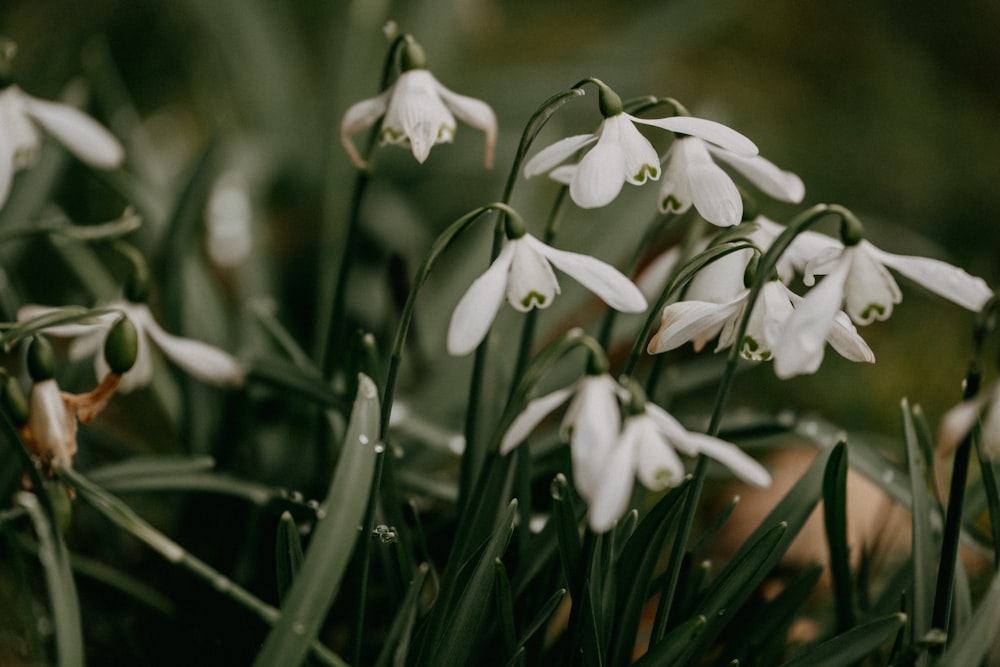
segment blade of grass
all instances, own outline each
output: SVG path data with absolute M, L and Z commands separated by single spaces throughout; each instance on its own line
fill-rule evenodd
M 911 490 L 912 542 L 912 588 L 909 595 L 911 619 L 910 649 L 918 651 L 917 643 L 921 642 L 931 627 L 931 620 L 936 562 L 936 553 L 930 521 L 931 506 L 927 482 L 926 460 L 920 445 L 912 411 L 907 400 L 903 399 L 902 409 L 904 440 Z
M 906 621 L 906 614 L 896 613 L 858 626 L 827 641 L 812 647 L 781 666 L 784 667 L 850 667 L 870 655 L 889 640 L 902 628 Z
M 58 667 L 82 666 L 84 662 L 84 647 L 78 598 L 67 551 L 56 525 L 44 510 L 38 498 L 33 493 L 19 492 L 15 501 L 25 509 L 33 524 L 38 538 L 38 554 L 45 576 L 53 622 Z
M 419 609 L 420 596 L 431 567 L 424 563 L 416 568 L 414 578 L 411 582 L 406 596 L 402 602 L 383 641 L 383 648 L 376 661 L 375 667 L 403 667 L 406 663 L 410 646 L 410 641 Z
M 362 376 L 340 458 L 299 573 L 293 582 L 280 616 L 268 636 L 260 653 L 254 663 L 257 667 L 295 667 L 303 662 L 337 592 L 358 536 L 358 529 L 366 509 L 374 473 L 380 424 L 380 411 L 377 388 L 372 380 Z
M 275 549 L 277 589 L 280 602 L 285 602 L 295 577 L 300 569 L 304 556 L 298 528 L 290 513 L 286 511 L 279 518 Z
M 972 617 L 942 656 L 936 667 L 965 667 L 981 664 L 994 643 L 997 630 L 1000 625 L 1000 572 L 994 576 L 989 588 Z
M 849 546 L 847 542 L 847 482 L 848 460 L 847 450 L 844 443 L 839 443 L 832 451 L 825 470 L 823 485 L 824 522 L 830 559 L 830 566 L 836 612 L 836 627 L 839 632 L 844 632 L 855 624 L 855 615 L 849 556 Z

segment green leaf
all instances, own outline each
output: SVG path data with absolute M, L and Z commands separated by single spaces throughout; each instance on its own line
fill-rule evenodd
M 17 503 L 26 510 L 33 524 L 38 537 L 39 557 L 45 577 L 49 598 L 59 667 L 83 666 L 84 652 L 80 612 L 76 588 L 70 566 L 69 556 L 56 524 L 43 508 L 38 498 L 32 493 L 22 492 L 17 495 Z
M 489 602 L 494 586 L 496 560 L 503 555 L 511 537 L 518 504 L 516 499 L 511 501 L 506 512 L 488 541 L 477 552 L 456 574 L 455 594 L 446 598 L 443 594 L 433 612 L 437 622 L 431 626 L 436 630 L 427 638 L 425 646 L 430 652 L 429 658 L 421 662 L 425 665 L 465 665 L 475 645 L 482 625 L 491 614 L 493 607 Z
M 987 592 L 984 596 L 969 622 L 965 625 L 936 665 L 936 667 L 964 667 L 978 665 L 983 661 L 990 650 L 996 635 L 997 629 L 1000 625 L 1000 573 L 996 573 Z
M 659 641 L 652 650 L 645 654 L 633 664 L 637 667 L 641 666 L 652 667 L 683 664 L 681 659 L 687 649 L 705 629 L 706 619 L 702 616 L 693 616 L 676 627 Z
M 930 630 L 933 607 L 937 562 L 935 540 L 931 530 L 931 505 L 927 483 L 926 459 L 923 454 L 911 409 L 907 400 L 903 399 L 901 406 L 902 411 L 904 439 L 911 491 L 912 535 L 912 589 L 909 594 L 911 610 L 911 643 L 921 639 Z
M 379 410 L 378 389 L 370 379 L 362 376 L 339 461 L 299 572 L 292 584 L 280 616 L 266 639 L 263 647 L 254 664 L 258 667 L 295 667 L 303 662 L 336 594 L 358 535 L 358 527 L 363 520 L 373 479 L 379 434 Z
M 558 590 L 544 603 L 539 607 L 535 616 L 526 626 L 518 642 L 518 646 L 523 647 L 534 635 L 538 630 L 542 628 L 556 610 L 566 595 L 567 590 L 563 588 Z
M 845 443 L 841 442 L 832 451 L 824 473 L 823 492 L 824 522 L 830 558 L 830 564 L 838 631 L 845 631 L 854 625 L 855 618 L 847 532 L 847 483 L 848 457 Z
M 400 605 L 395 617 L 383 641 L 383 646 L 374 667 L 403 667 L 406 663 L 410 645 L 410 641 L 418 613 L 421 594 L 430 569 L 427 563 L 423 563 L 416 568 L 414 578 L 411 582 L 406 596 Z
M 906 620 L 906 614 L 896 613 L 858 626 L 829 640 L 810 648 L 784 664 L 782 667 L 850 667 L 871 654 L 888 641 L 902 628 Z M 975 663 L 961 663 L 966 666 Z
M 619 588 L 614 616 L 614 630 L 610 638 L 609 665 L 627 664 L 634 646 L 643 608 L 650 595 L 651 579 L 667 537 L 673 529 L 682 499 L 686 496 L 689 485 L 686 483 L 663 496 L 638 525 L 625 545 L 617 561 L 616 569 Z
M 275 549 L 277 588 L 280 601 L 285 601 L 294 579 L 300 569 L 304 558 L 302 546 L 297 524 L 290 513 L 286 511 L 282 513 L 279 519 Z
M 513 603 L 513 598 L 509 581 L 503 561 L 498 558 L 495 562 L 495 573 L 494 586 L 496 597 L 498 618 L 506 654 L 513 656 L 518 648 L 517 644 Z
M 338 395 L 314 368 L 307 369 L 279 358 L 269 357 L 252 359 L 247 366 L 247 380 L 269 385 L 281 390 L 289 390 L 321 405 L 331 407 L 346 412 L 346 406 L 342 397 Z
M 570 590 L 579 590 L 579 580 L 582 575 L 580 562 L 582 550 L 579 526 L 580 519 L 574 506 L 571 489 L 565 476 L 558 474 L 553 480 L 551 487 L 551 495 L 553 499 L 553 511 L 551 519 L 554 523 L 558 540 L 559 556 L 565 581 Z

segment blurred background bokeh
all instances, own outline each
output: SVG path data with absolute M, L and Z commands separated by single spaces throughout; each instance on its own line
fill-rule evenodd
M 389 19 L 422 42 L 436 77 L 449 88 L 491 103 L 502 128 L 495 169 L 481 169 L 482 136 L 461 126 L 454 146 L 437 147 L 422 170 L 406 151 L 381 149 L 365 212 L 365 235 L 349 298 L 354 325 L 372 328 L 385 350 L 402 290 L 436 233 L 468 210 L 499 198 L 522 126 L 541 102 L 589 75 L 603 79 L 624 97 L 673 96 L 698 115 L 726 123 L 755 140 L 764 156 L 804 178 L 807 198 L 801 207 L 764 203 L 764 213 L 782 223 L 810 203 L 840 203 L 858 214 L 874 243 L 891 252 L 926 255 L 954 262 L 995 285 L 1000 281 L 1000 40 L 1000 5 L 993 0 L 965 0 L 955 3 L 903 0 L 804 2 L 800 0 L 635 1 L 561 0 L 177 0 L 170 2 L 143 0 L 4 0 L 0 5 L 0 35 L 18 43 L 13 78 L 26 91 L 41 98 L 79 100 L 124 141 L 139 203 L 124 201 L 118 189 L 69 162 L 55 198 L 81 224 L 112 219 L 126 203 L 138 206 L 148 228 L 139 239 L 153 246 L 193 168 L 211 155 L 222 212 L 206 211 L 203 233 L 213 298 L 236 309 L 266 301 L 307 351 L 314 349 L 316 289 L 320 268 L 338 260 L 323 225 L 347 211 L 355 173 L 337 139 L 340 117 L 349 104 L 377 93 L 386 44 L 382 28 Z M 891 319 L 862 330 L 878 359 L 875 367 L 851 365 L 830 354 L 817 375 L 778 384 L 766 364 L 740 376 L 730 404 L 821 412 L 845 427 L 892 435 L 898 432 L 900 398 L 922 404 L 933 423 L 958 397 L 970 346 L 972 315 L 901 280 L 905 298 Z M 466 360 L 445 360 L 441 332 L 466 281 L 486 264 L 482 242 L 465 262 L 447 262 L 418 316 L 415 334 L 426 362 L 447 370 L 427 380 L 431 397 Z M 628 234 L 647 222 L 656 188 L 630 190 L 611 208 L 614 224 L 572 208 L 565 214 L 563 245 L 574 249 L 601 248 L 604 260 L 619 261 L 627 255 Z M 73 302 L 64 267 L 3 267 L 27 298 L 48 303 Z M 593 94 L 561 111 L 539 141 L 592 130 L 598 119 Z M 556 187 L 540 180 L 518 185 L 514 206 L 545 213 Z M 34 217 L 39 211 L 15 197 L 0 216 L 3 224 Z M 687 406 L 696 414 L 711 408 L 698 393 Z M 212 339 L 194 320 L 185 329 Z M 281 469 L 263 475 L 281 481 Z M 212 237 L 224 252 L 213 255 Z

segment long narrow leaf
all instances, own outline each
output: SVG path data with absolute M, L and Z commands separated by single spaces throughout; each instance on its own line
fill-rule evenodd
M 846 445 L 840 442 L 831 453 L 824 476 L 823 493 L 824 522 L 830 559 L 830 565 L 838 630 L 842 632 L 854 626 L 855 618 L 847 533 L 847 476 L 848 466 Z
M 906 621 L 906 614 L 896 613 L 858 626 L 825 642 L 812 647 L 786 663 L 781 667 L 849 667 L 871 654 L 888 641 L 897 633 Z M 961 663 L 967 666 L 974 663 Z
M 411 582 L 406 596 L 399 607 L 391 626 L 383 641 L 383 646 L 374 667 L 401 667 L 406 664 L 410 644 L 410 640 L 419 609 L 420 596 L 431 568 L 425 562 L 416 568 L 414 578 Z
M 912 590 L 909 595 L 911 602 L 911 642 L 921 641 L 930 629 L 936 568 L 936 551 L 930 523 L 931 506 L 927 484 L 926 467 L 909 403 L 904 398 L 902 406 L 904 441 L 911 487 L 912 539 L 912 553 L 913 569 Z
M 376 444 L 379 439 L 379 411 L 378 389 L 369 378 L 362 376 L 339 462 L 323 504 L 322 516 L 318 521 L 301 567 L 286 600 L 279 619 L 270 632 L 254 664 L 260 667 L 293 667 L 302 664 L 336 594 L 358 535 L 358 527 L 366 509 L 375 466 Z
M 43 509 L 37 497 L 30 493 L 20 493 L 17 497 L 18 504 L 26 510 L 33 524 L 38 538 L 40 562 L 44 571 L 51 609 L 56 645 L 56 651 L 59 667 L 72 667 L 84 665 L 83 639 L 79 606 L 75 584 L 71 570 L 68 554 L 57 527 Z
M 296 575 L 300 569 L 304 556 L 301 541 L 296 523 L 288 511 L 280 515 L 275 548 L 277 589 L 280 601 L 284 602 Z
M 978 665 L 982 662 L 995 642 L 998 627 L 1000 627 L 1000 572 L 994 576 L 989 589 L 971 619 L 962 629 L 961 633 L 956 637 L 935 667 L 964 667 Z

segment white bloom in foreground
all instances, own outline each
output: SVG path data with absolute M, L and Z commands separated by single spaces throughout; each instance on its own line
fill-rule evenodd
M 980 445 L 983 456 L 992 461 L 1000 461 L 1000 383 L 995 383 L 988 392 L 981 393 L 977 397 L 964 401 L 950 409 L 943 417 L 941 422 L 938 443 L 942 455 L 950 455 L 958 446 L 962 439 L 970 433 L 978 421 L 982 418 L 981 438 Z
M 544 418 L 573 396 L 561 424 L 561 436 L 570 442 L 573 477 L 577 488 L 587 502 L 593 500 L 589 492 L 597 487 L 604 472 L 603 462 L 618 436 L 621 421 L 620 406 L 618 398 L 622 388 L 610 375 L 604 373 L 595 375 L 587 374 L 571 386 L 532 400 L 510 425 L 501 442 L 500 453 L 507 454 L 525 439 Z
M 154 368 L 150 345 L 155 345 L 172 361 L 190 375 L 206 383 L 222 386 L 241 386 L 245 380 L 244 368 L 236 358 L 220 349 L 202 342 L 169 334 L 157 323 L 147 305 L 123 300 L 110 303 L 104 307 L 115 310 L 87 322 L 49 327 L 43 331 L 50 335 L 76 337 L 69 349 L 69 356 L 74 359 L 81 359 L 94 354 L 96 376 L 101 379 L 110 371 L 101 351 L 106 334 L 123 313 L 132 323 L 138 335 L 138 350 L 133 367 L 123 375 L 119 391 L 128 392 L 151 383 Z M 37 306 L 27 306 L 18 311 L 18 321 L 24 321 L 53 310 Z
M 979 311 L 992 295 L 992 291 L 983 280 L 945 262 L 927 258 L 897 255 L 881 251 L 863 239 L 855 245 L 845 246 L 824 253 L 808 264 L 804 279 L 807 284 L 813 284 L 816 274 L 828 274 L 800 302 L 782 330 L 778 346 L 782 348 L 782 355 L 775 360 L 777 374 L 782 377 L 814 372 L 821 361 L 823 348 L 842 306 L 852 321 L 864 325 L 876 320 L 886 320 L 891 314 L 893 305 L 901 301 L 902 295 L 888 268 L 892 268 L 931 291 L 969 310 Z
M 637 185 L 660 178 L 660 160 L 654 148 L 634 125 L 638 123 L 697 137 L 724 147 L 736 153 L 751 156 L 757 154 L 757 148 L 750 140 L 732 129 L 713 121 L 686 116 L 680 116 L 658 119 L 642 119 L 623 112 L 605 118 L 595 133 L 571 136 L 558 141 L 542 150 L 526 163 L 524 170 L 525 178 L 548 172 L 554 180 L 568 185 L 571 199 L 581 208 L 595 208 L 607 205 L 617 197 L 625 182 Z M 593 148 L 575 165 L 558 166 L 577 152 L 593 143 Z
M 82 161 L 96 168 L 111 169 L 119 166 L 124 158 L 124 150 L 116 138 L 106 129 L 85 113 L 67 104 L 44 101 L 28 95 L 15 85 L 10 85 L 0 92 L 0 205 L 6 202 L 14 172 L 32 166 L 41 143 L 40 127 L 55 138 Z
M 636 477 L 650 490 L 658 491 L 680 484 L 685 474 L 678 452 L 690 457 L 703 454 L 720 462 L 745 483 L 767 488 L 771 482 L 770 475 L 757 461 L 732 444 L 711 436 L 687 431 L 676 419 L 657 405 L 647 402 L 644 412 L 626 417 L 619 439 L 601 464 L 602 473 L 595 488 L 587 490 L 590 496 L 588 520 L 591 528 L 596 532 L 606 532 L 627 511 Z
M 714 146 L 697 136 L 685 136 L 677 139 L 663 158 L 665 166 L 664 177 L 660 189 L 660 211 L 666 212 L 684 213 L 693 205 L 701 216 L 710 223 L 724 227 L 739 224 L 743 214 L 743 202 L 738 189 L 732 179 L 714 160 L 720 160 L 730 165 L 765 193 L 777 200 L 798 203 L 804 197 L 804 186 L 800 178 L 792 172 L 782 170 L 764 158 L 757 155 L 734 150 L 729 146 Z
M 341 140 L 351 159 L 360 170 L 366 168 L 366 164 L 353 143 L 352 135 L 370 127 L 382 118 L 379 134 L 380 145 L 393 144 L 410 147 L 417 162 L 424 163 L 433 145 L 452 142 L 456 129 L 456 118 L 484 132 L 486 136 L 485 161 L 487 167 L 492 166 L 497 130 L 496 116 L 490 106 L 479 100 L 454 93 L 439 83 L 429 70 L 417 68 L 403 72 L 390 87 L 377 96 L 356 103 L 346 111 L 341 124 Z
M 568 274 L 607 303 L 610 307 L 623 312 L 643 312 L 647 306 L 646 301 L 637 287 L 615 268 L 593 257 L 556 249 L 543 243 L 528 233 L 518 238 L 506 240 L 499 254 L 486 272 L 474 281 L 457 305 L 451 319 L 447 335 L 447 349 L 451 355 L 464 355 L 474 350 L 485 337 L 505 298 L 512 307 L 521 312 L 526 312 L 535 307 L 547 308 L 560 290 L 552 265 Z

